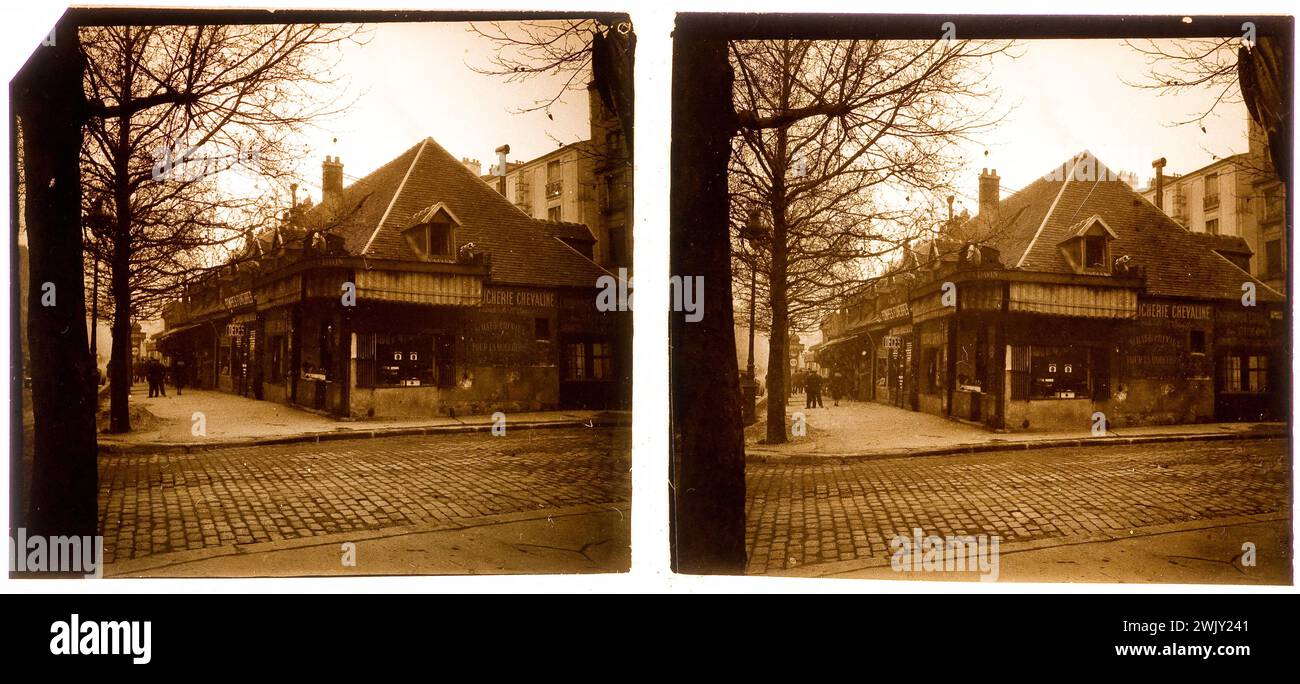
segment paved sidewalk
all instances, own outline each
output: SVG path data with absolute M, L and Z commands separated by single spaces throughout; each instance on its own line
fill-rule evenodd
M 841 400 L 839 407 L 828 402 L 825 408 L 805 409 L 802 395 L 795 395 L 787 409 L 787 425 L 791 425 L 794 413 L 803 413 L 808 433 L 780 445 L 763 445 L 765 426 L 762 414 L 760 421 L 746 430 L 746 457 L 748 462 L 773 463 L 808 463 L 862 460 L 908 456 L 938 455 L 1019 449 L 1150 443 L 1170 441 L 1274 438 L 1289 435 L 1289 427 L 1283 423 L 1214 423 L 1120 428 L 1110 430 L 1105 437 L 1094 437 L 1089 429 L 1058 431 L 997 432 L 983 427 L 926 413 L 869 402 Z
M 235 446 L 251 446 L 373 437 L 483 431 L 493 427 L 492 415 L 437 417 L 401 420 L 344 420 L 270 401 L 261 401 L 221 391 L 187 389 L 179 397 L 171 386 L 166 397 L 148 398 L 146 385 L 140 384 L 133 388 L 131 402 L 145 409 L 157 419 L 151 427 L 122 435 L 102 433 L 97 437 L 101 453 L 134 454 L 176 450 L 188 451 Z M 630 414 L 623 412 L 580 410 L 507 413 L 506 429 L 623 425 L 630 424 Z M 194 435 L 195 413 L 202 413 L 205 431 L 203 435 Z

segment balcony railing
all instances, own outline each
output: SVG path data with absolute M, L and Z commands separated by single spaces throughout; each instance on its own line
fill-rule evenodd
M 1207 211 L 1219 208 L 1220 200 L 1218 193 L 1212 195 L 1205 195 L 1203 199 L 1203 209 Z
M 563 185 L 562 181 L 552 181 L 546 183 L 545 189 L 547 199 L 558 197 L 562 194 L 563 189 Z

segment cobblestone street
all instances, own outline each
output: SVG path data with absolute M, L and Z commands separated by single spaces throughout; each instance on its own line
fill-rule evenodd
M 586 504 L 616 503 L 631 500 L 629 430 L 625 428 L 518 430 L 498 438 L 485 433 L 383 438 L 285 445 L 218 449 L 191 454 L 175 453 L 100 457 L 100 527 L 105 538 L 104 559 L 107 563 L 161 553 L 394 527 Z
M 747 535 L 750 573 L 769 573 L 809 564 L 889 556 L 889 540 L 919 527 L 928 535 L 1000 535 L 1003 543 L 1078 536 L 1105 530 L 1121 530 L 1238 515 L 1284 512 L 1290 510 L 1286 440 L 1195 442 L 888 459 L 841 465 L 748 465 Z

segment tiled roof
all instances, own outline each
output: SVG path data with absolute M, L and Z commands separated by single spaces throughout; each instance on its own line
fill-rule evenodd
M 531 219 L 430 138 L 426 138 L 387 164 L 344 189 L 339 201 L 317 205 L 307 215 L 304 222 L 313 227 L 327 227 L 343 236 L 348 253 L 379 259 L 417 260 L 401 231 L 416 215 L 442 203 L 461 223 L 456 229 L 456 247 L 473 241 L 478 249 L 490 253 L 493 282 L 518 285 L 546 287 L 564 286 L 594 287 L 598 278 L 607 272 L 556 238 L 547 222 Z
M 562 221 L 539 220 L 543 228 L 550 235 L 557 238 L 579 241 L 595 242 L 596 239 L 586 224 Z
M 1113 257 L 1130 256 L 1129 265 L 1144 267 L 1148 295 L 1213 299 L 1241 299 L 1243 282 L 1255 282 L 1258 301 L 1281 301 L 1283 297 L 1214 251 L 1232 247 L 1232 240 L 1212 239 L 1188 231 L 1096 162 L 1098 180 L 1077 180 L 1073 167 L 1091 157 L 1086 151 L 1067 163 L 1068 171 L 1061 176 L 1064 180 L 1041 178 L 1000 203 L 992 216 L 977 216 L 960 230 L 967 239 L 985 239 L 1000 250 L 1002 263 L 1032 272 L 1074 273 L 1058 245 L 1077 231 L 1079 223 L 1097 214 L 1117 235 L 1110 248 Z

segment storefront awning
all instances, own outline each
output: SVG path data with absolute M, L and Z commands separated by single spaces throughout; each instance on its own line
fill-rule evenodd
M 193 323 L 166 330 L 153 338 L 153 341 L 157 342 L 161 342 L 170 338 L 198 327 L 202 323 Z
M 356 273 L 358 298 L 393 302 L 448 306 L 479 306 L 482 301 L 482 281 L 480 276 L 455 273 L 433 273 L 371 270 Z
M 1135 290 L 1120 288 L 1101 288 L 1082 285 L 1018 282 L 1011 282 L 1010 289 L 1009 311 L 1090 318 L 1135 319 L 1137 308 L 1137 294 Z

